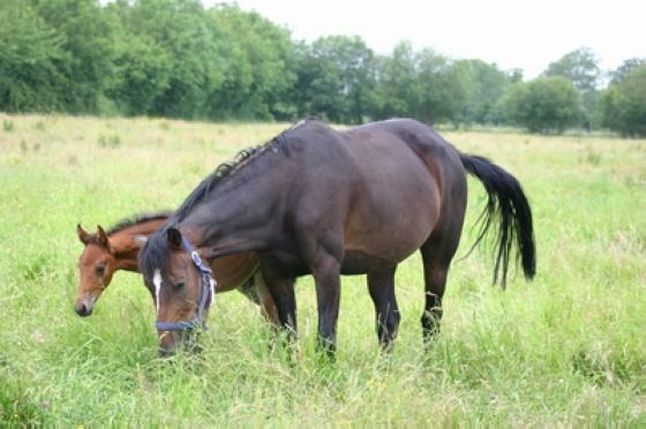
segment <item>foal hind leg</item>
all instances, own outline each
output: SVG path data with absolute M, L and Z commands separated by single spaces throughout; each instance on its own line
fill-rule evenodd
M 253 280 L 253 284 L 255 287 L 255 292 L 261 308 L 261 313 L 270 324 L 273 330 L 277 333 L 280 327 L 280 320 L 278 316 L 278 311 L 276 305 L 272 296 L 263 277 L 262 270 L 258 270 L 254 275 Z
M 375 307 L 376 317 L 376 329 L 381 348 L 386 351 L 390 350 L 397 335 L 397 331 L 400 320 L 400 316 L 396 300 L 394 289 L 394 276 L 397 265 L 377 271 L 372 271 L 367 274 L 367 279 L 369 291 Z
M 261 269 L 258 269 L 244 284 L 238 287 L 238 291 L 245 295 L 250 301 L 260 306 L 261 314 L 271 326 L 273 330 L 277 333 L 280 327 L 280 322 L 276 305 L 264 279 Z

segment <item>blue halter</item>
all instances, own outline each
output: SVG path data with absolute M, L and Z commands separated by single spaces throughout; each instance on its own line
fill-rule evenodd
M 200 278 L 201 288 L 197 311 L 195 317 L 189 321 L 168 322 L 158 321 L 155 322 L 156 329 L 162 331 L 181 331 L 197 329 L 206 329 L 206 323 L 204 315 L 211 303 L 217 283 L 213 277 L 211 268 L 203 262 L 198 253 L 185 238 L 182 238 L 182 248 L 190 254 L 193 264 L 200 273 Z

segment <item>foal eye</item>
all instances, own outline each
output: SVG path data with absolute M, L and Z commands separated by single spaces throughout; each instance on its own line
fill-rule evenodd
M 181 289 L 185 287 L 185 282 L 180 282 L 176 284 L 175 283 L 175 288 L 177 289 Z
M 96 274 L 100 276 L 103 276 L 105 273 L 106 266 L 104 265 L 97 265 L 95 268 Z

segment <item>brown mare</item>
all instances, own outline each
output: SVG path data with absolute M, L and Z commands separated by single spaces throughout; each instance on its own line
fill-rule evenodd
M 109 285 L 115 272 L 121 270 L 138 272 L 137 255 L 146 238 L 153 233 L 167 220 L 169 213 L 150 214 L 122 221 L 106 232 L 101 226 L 97 226 L 97 233 L 89 234 L 81 225 L 77 225 L 78 238 L 85 245 L 78 262 L 79 274 L 79 285 L 75 308 L 76 313 L 84 317 L 91 314 L 98 299 Z M 260 304 L 263 314 L 274 326 L 278 326 L 277 312 L 272 298 L 267 289 L 259 269 L 259 259 L 254 253 L 246 252 L 209 261 L 212 269 L 217 273 L 218 292 L 224 292 L 235 289 L 239 290 L 255 302 Z
M 495 281 L 500 277 L 504 287 L 513 243 L 517 249 L 525 276 L 531 279 L 535 273 L 535 248 L 530 206 L 518 181 L 506 171 L 484 158 L 461 153 L 428 126 L 413 120 L 399 119 L 368 124 L 339 132 L 318 121 L 304 121 L 284 132 L 262 147 L 255 149 L 224 173 L 217 170 L 201 182 L 161 229 L 150 236 L 140 255 L 139 261 L 145 284 L 155 292 L 160 348 L 163 353 L 172 353 L 200 319 L 209 302 L 208 275 L 189 255 L 194 247 L 205 260 L 248 251 L 258 252 L 265 281 L 276 303 L 281 326 L 293 337 L 296 331 L 296 305 L 293 285 L 297 277 L 311 273 L 315 279 L 318 313 L 318 346 L 333 356 L 335 350 L 341 274 L 366 274 L 369 292 L 375 306 L 377 334 L 382 347 L 387 348 L 395 338 L 400 318 L 394 288 L 397 264 L 419 249 L 422 255 L 425 286 L 425 307 L 421 317 L 424 339 L 431 339 L 438 331 L 448 271 L 460 239 L 467 202 L 467 172 L 483 182 L 488 195 L 479 242 L 497 218 Z

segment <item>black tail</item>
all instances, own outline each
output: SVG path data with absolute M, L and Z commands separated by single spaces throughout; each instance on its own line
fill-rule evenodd
M 534 277 L 536 270 L 535 246 L 532 221 L 532 216 L 530 206 L 519 182 L 510 174 L 484 157 L 460 154 L 460 158 L 466 171 L 479 179 L 483 184 L 488 195 L 488 202 L 478 221 L 482 225 L 474 247 L 480 242 L 490 227 L 495 216 L 499 217 L 499 228 L 496 240 L 496 259 L 494 271 L 494 284 L 498 279 L 499 268 L 502 264 L 502 287 L 505 288 L 511 248 L 515 240 L 525 276 L 528 280 Z

